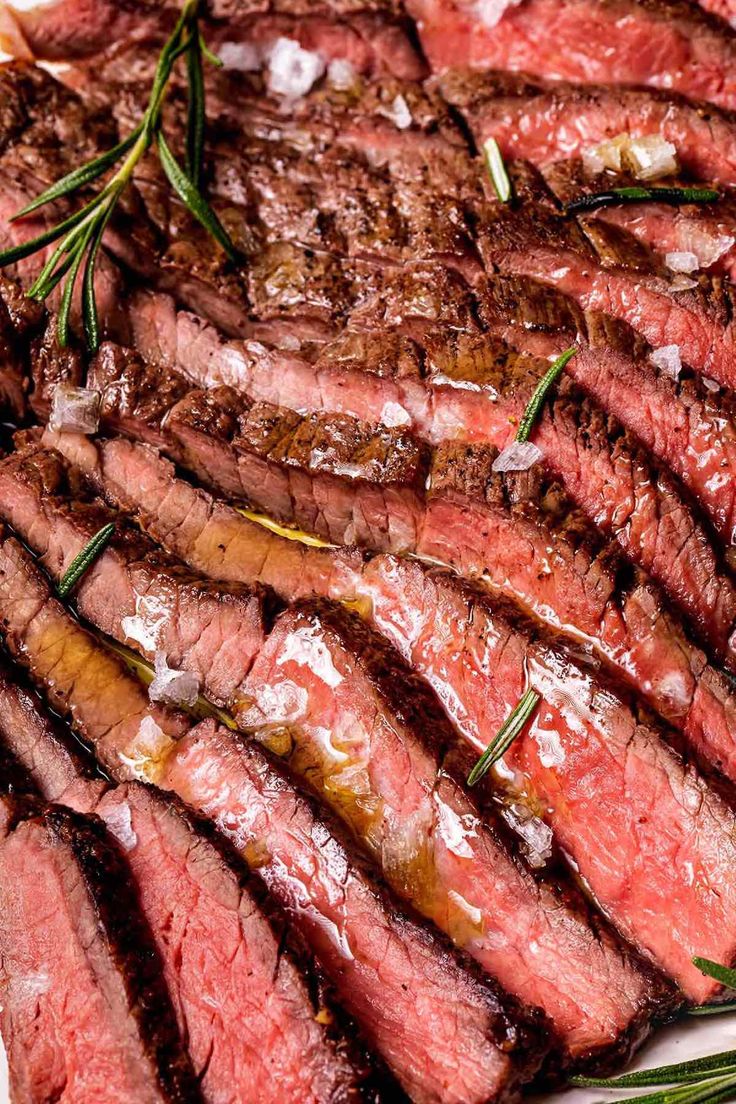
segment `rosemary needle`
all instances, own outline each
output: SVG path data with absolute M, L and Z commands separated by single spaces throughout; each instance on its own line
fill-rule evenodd
M 478 760 L 468 776 L 467 785 L 474 786 L 505 753 L 513 741 L 521 732 L 539 703 L 540 695 L 532 689 L 528 689 L 525 693 Z
M 520 421 L 515 440 L 522 443 L 528 440 L 549 391 L 559 378 L 567 364 L 577 352 L 577 347 L 570 347 L 558 357 L 540 380 L 535 389 Z
M 573 200 L 565 206 L 565 214 L 581 213 L 607 206 L 643 202 L 657 202 L 673 205 L 692 203 L 705 203 L 717 201 L 721 196 L 715 189 L 691 187 L 681 188 L 650 188 L 642 186 L 612 188 L 608 191 L 585 195 Z
M 494 189 L 498 198 L 501 202 L 506 203 L 511 199 L 511 183 L 497 141 L 493 138 L 488 138 L 483 145 L 484 156 Z
M 66 597 L 76 585 L 108 544 L 115 531 L 115 524 L 111 522 L 102 527 L 89 541 L 81 551 L 75 556 L 60 581 L 57 589 L 60 597 Z
M 79 273 L 83 270 L 82 314 L 86 342 L 91 352 L 99 348 L 100 334 L 94 286 L 94 272 L 105 229 L 122 194 L 132 179 L 136 167 L 150 146 L 156 145 L 167 178 L 182 202 L 215 239 L 232 261 L 236 258 L 236 251 L 227 233 L 201 192 L 205 125 L 206 121 L 203 58 L 219 65 L 219 60 L 207 49 L 199 30 L 200 0 L 186 0 L 174 30 L 161 51 L 143 118 L 133 132 L 111 149 L 62 177 L 17 213 L 13 219 L 21 219 L 45 205 L 85 188 L 123 159 L 119 168 L 95 196 L 78 211 L 36 237 L 0 253 L 0 269 L 60 241 L 27 294 L 31 299 L 44 300 L 64 280 L 57 321 L 57 334 L 61 347 L 68 345 L 70 334 L 70 317 L 74 288 Z M 161 131 L 161 115 L 164 97 L 175 63 L 182 54 L 186 56 L 189 94 L 185 170 L 178 164 Z

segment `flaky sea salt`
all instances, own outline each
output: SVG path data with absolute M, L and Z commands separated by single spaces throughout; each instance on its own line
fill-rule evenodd
M 476 0 L 474 7 L 476 18 L 484 27 L 491 29 L 495 27 L 503 17 L 509 8 L 516 7 L 521 3 L 521 0 Z
M 676 147 L 658 135 L 647 135 L 639 138 L 635 138 L 624 132 L 583 151 L 582 156 L 584 166 L 588 172 L 599 173 L 607 169 L 615 172 L 630 171 L 637 179 L 646 180 L 673 174 L 677 171 Z
M 321 55 L 304 49 L 294 40 L 286 38 L 278 38 L 270 53 L 268 75 L 268 85 L 271 92 L 293 99 L 306 95 L 325 72 L 325 63 Z
M 649 359 L 659 370 L 674 380 L 678 379 L 682 368 L 681 355 L 679 346 L 675 345 L 671 345 L 653 349 Z
M 497 473 L 528 470 L 535 463 L 540 460 L 543 454 L 539 448 L 531 442 L 524 442 L 514 441 L 503 449 L 493 463 L 492 470 Z
M 330 85 L 339 91 L 348 91 L 354 87 L 358 79 L 356 70 L 350 61 L 341 58 L 337 58 L 330 61 L 327 71 L 327 78 Z
M 149 686 L 148 691 L 150 700 L 178 706 L 192 706 L 196 703 L 199 693 L 199 681 L 196 675 L 191 672 L 177 670 L 169 667 L 165 653 L 157 650 L 154 657 L 155 676 Z
M 246 72 L 256 71 L 261 68 L 264 58 L 262 50 L 253 43 L 245 42 L 225 42 L 217 51 L 225 69 Z
M 412 125 L 413 119 L 407 102 L 404 96 L 399 93 L 392 101 L 390 105 L 380 108 L 380 113 L 393 122 L 396 127 L 401 130 L 406 129 Z
M 52 396 L 49 426 L 55 432 L 73 432 L 90 435 L 96 433 L 99 427 L 101 395 L 99 391 L 65 384 L 58 384 L 55 388 Z
M 689 274 L 695 271 L 699 268 L 699 260 L 696 254 L 692 252 L 673 251 L 665 254 L 665 263 L 670 270 L 677 273 L 682 273 Z

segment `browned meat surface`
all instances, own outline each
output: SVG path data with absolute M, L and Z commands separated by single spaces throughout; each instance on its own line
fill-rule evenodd
M 159 963 L 126 872 L 117 852 L 107 843 L 103 825 L 58 806 L 43 807 L 23 798 L 4 796 L 0 798 L 0 976 L 2 1034 L 8 1055 L 11 1097 L 20 1104 L 53 1101 L 85 1104 L 105 1100 L 115 1104 L 199 1101 L 201 1097 L 177 1035 L 174 1017 L 160 974 Z

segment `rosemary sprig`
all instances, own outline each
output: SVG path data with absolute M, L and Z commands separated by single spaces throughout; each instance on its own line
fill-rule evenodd
M 532 689 L 528 689 L 522 697 L 515 708 L 500 728 L 497 734 L 485 749 L 468 776 L 467 782 L 468 786 L 474 786 L 505 753 L 513 741 L 522 731 L 540 701 L 540 695 Z
M 104 549 L 110 541 L 115 531 L 115 524 L 110 522 L 97 531 L 85 546 L 74 558 L 59 582 L 57 590 L 60 597 L 66 597 L 74 588 Z
M 597 209 L 607 206 L 644 202 L 657 202 L 673 205 L 692 203 L 705 203 L 717 201 L 720 197 L 720 193 L 714 189 L 693 187 L 679 188 L 650 188 L 642 186 L 631 186 L 629 187 L 614 188 L 609 191 L 591 194 L 576 198 L 565 206 L 565 213 L 569 215 Z
M 511 183 L 497 141 L 491 137 L 486 140 L 483 145 L 483 154 L 491 179 L 494 189 L 499 200 L 503 203 L 509 202 L 512 192 Z
M 694 965 L 704 974 L 718 981 L 728 988 L 736 990 L 736 970 L 704 957 L 697 956 L 692 959 Z
M 152 145 L 156 144 L 165 174 L 176 193 L 188 209 L 217 241 L 231 260 L 236 259 L 236 251 L 226 231 L 200 190 L 203 162 L 205 119 L 205 97 L 202 65 L 204 57 L 219 64 L 203 42 L 198 23 L 200 0 L 185 0 L 180 16 L 159 57 L 146 109 L 141 121 L 131 134 L 111 149 L 62 177 L 15 215 L 14 220 L 26 217 L 45 205 L 86 187 L 123 159 L 121 165 L 99 192 L 78 211 L 36 237 L 0 253 L 0 269 L 35 253 L 56 241 L 60 241 L 27 294 L 31 298 L 42 301 L 66 278 L 61 297 L 57 326 L 59 344 L 67 346 L 70 334 L 69 319 L 76 280 L 83 268 L 82 315 L 87 346 L 94 352 L 98 347 L 100 336 L 94 285 L 94 270 L 105 229 L 140 160 Z M 178 164 L 161 131 L 162 106 L 174 65 L 181 55 L 186 55 L 189 91 L 188 110 L 186 171 Z
M 631 1088 L 686 1083 L 698 1080 L 703 1080 L 705 1075 L 724 1074 L 728 1072 L 736 1072 L 736 1050 L 730 1050 L 701 1058 L 639 1071 L 610 1078 L 591 1078 L 580 1076 L 571 1078 L 571 1084 L 584 1087 L 611 1088 Z
M 519 424 L 516 440 L 521 443 L 528 441 L 530 434 L 539 415 L 548 393 L 552 387 L 558 380 L 567 364 L 577 352 L 577 347 L 570 347 L 561 354 L 540 380 L 532 395 Z

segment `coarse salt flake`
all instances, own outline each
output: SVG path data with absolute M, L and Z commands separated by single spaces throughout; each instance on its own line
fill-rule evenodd
M 543 454 L 541 450 L 531 442 L 520 442 L 515 440 L 504 448 L 495 460 L 492 466 L 492 470 L 497 473 L 527 470 L 540 460 Z
M 652 350 L 649 359 L 659 370 L 674 380 L 678 379 L 682 368 L 681 355 L 679 346 L 675 345 L 669 345 Z
M 690 274 L 699 268 L 699 258 L 694 252 L 677 251 L 665 253 L 665 262 L 668 268 L 673 272 Z
M 271 92 L 293 99 L 306 95 L 325 72 L 325 62 L 319 54 L 303 49 L 298 42 L 285 38 L 279 38 L 272 48 L 269 59 L 268 85 Z
M 355 68 L 349 60 L 340 58 L 335 58 L 329 64 L 327 71 L 327 78 L 330 85 L 338 91 L 347 91 L 353 88 L 357 81 L 357 73 Z
M 58 384 L 53 392 L 48 426 L 55 432 L 74 432 L 89 435 L 96 433 L 99 427 L 101 395 L 99 391 L 65 384 Z
M 148 691 L 150 700 L 175 705 L 193 706 L 196 702 L 199 694 L 199 680 L 193 672 L 176 670 L 168 666 L 166 654 L 161 651 L 156 651 L 154 658 L 155 676 L 149 686 Z

